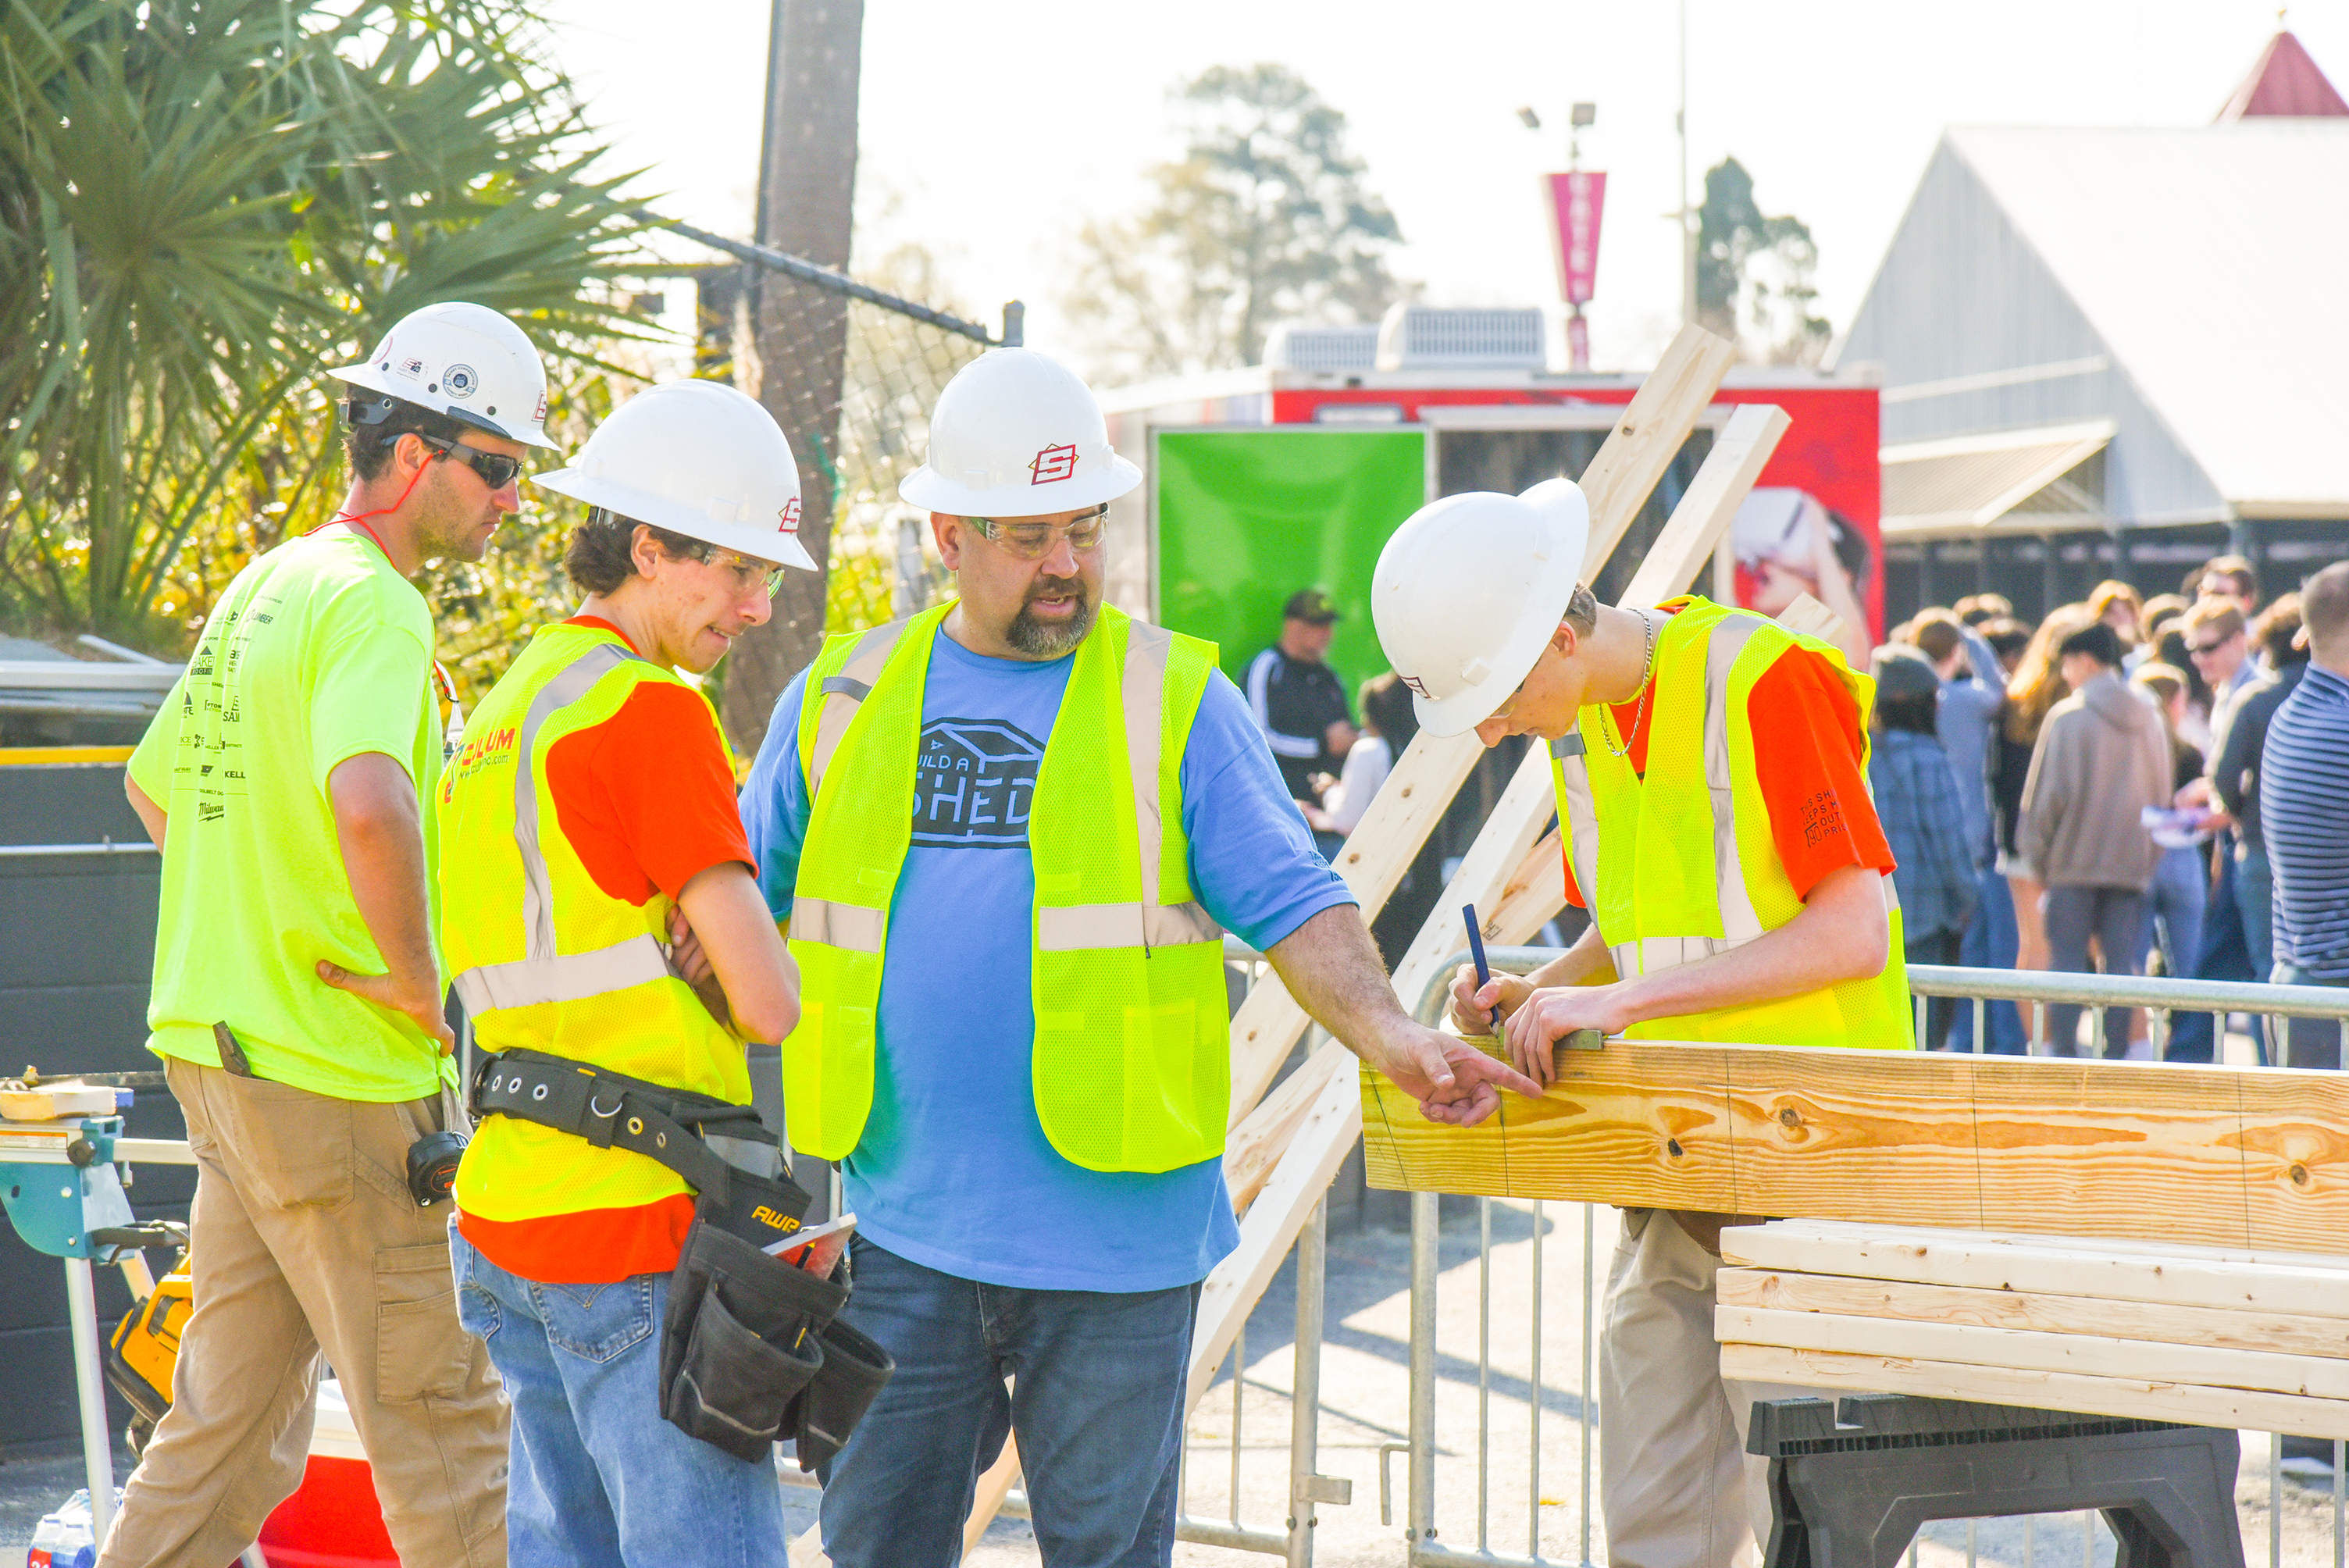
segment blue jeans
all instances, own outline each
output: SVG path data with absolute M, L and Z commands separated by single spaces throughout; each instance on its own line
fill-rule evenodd
M 485 1257 L 452 1227 L 450 1243 L 460 1323 L 485 1342 L 512 1406 L 506 1550 L 511 1568 L 557 1568 L 562 1565 L 664 1568 L 685 1564 L 719 1568 L 783 1568 L 787 1553 L 778 1477 L 771 1465 L 747 1463 L 688 1436 L 661 1418 L 658 1386 L 659 1333 L 670 1276 L 647 1273 L 609 1284 L 542 1283 L 512 1274 Z
M 2252 981 L 2260 976 L 2251 965 L 2236 892 L 2236 867 L 2231 833 L 2222 833 L 2214 841 L 2217 869 L 2204 913 L 2199 951 L 2189 975 L 2199 979 Z M 2172 1014 L 2172 1029 L 2165 1059 L 2174 1061 L 2210 1062 L 2217 1059 L 2216 1016 L 2211 1012 L 2178 1012 Z
M 1199 1286 L 1123 1294 L 1035 1290 L 981 1284 L 926 1268 L 859 1237 L 854 1243 L 854 1294 L 844 1317 L 885 1346 L 897 1370 L 836 1459 L 820 1469 L 823 1545 L 835 1568 L 949 1568 L 960 1559 L 962 1532 L 978 1478 L 999 1456 L 1007 1432 L 1016 1432 L 1038 1547 L 1046 1568 L 1163 1568 L 1172 1561 L 1187 1363 Z
M 1977 872 L 1977 907 L 1961 937 L 1958 962 L 1964 966 L 2013 970 L 2018 954 L 2019 934 L 2010 883 L 1993 866 Z M 1986 1005 L 1988 1051 L 2002 1054 L 2025 1054 L 2025 1034 L 2016 1005 L 2011 1001 L 1992 1001 Z M 1957 1006 L 1949 1036 L 1949 1048 L 1961 1052 L 1973 1050 L 1973 1007 L 1970 1002 Z
M 2238 848 L 2236 861 L 2236 893 L 2249 960 L 2256 975 L 2269 974 L 2275 963 L 2272 948 L 2272 875 L 2265 849 L 2246 843 Z
M 2148 905 L 2137 951 L 2137 973 L 2147 973 L 2146 958 L 2155 946 L 2157 917 L 2163 928 L 2164 975 L 2181 977 L 2190 970 L 2200 952 L 2201 929 L 2209 894 L 2206 856 L 2199 847 L 2177 847 L 2165 851 L 2147 894 Z

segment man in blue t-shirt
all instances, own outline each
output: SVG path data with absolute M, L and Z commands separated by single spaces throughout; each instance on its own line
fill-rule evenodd
M 1170 1562 L 1189 1347 L 1201 1281 L 1238 1241 L 1218 1158 L 1158 1172 L 1081 1168 L 1056 1150 L 1037 1114 L 1031 944 L 1037 892 L 1029 830 L 1038 777 L 1081 645 L 1100 624 L 1104 502 L 1138 484 L 1139 472 L 1110 449 L 1102 416 L 1084 384 L 1043 355 L 1000 348 L 965 367 L 943 395 L 933 418 L 929 462 L 901 490 L 924 508 L 961 596 L 927 646 L 910 843 L 888 908 L 869 1115 L 842 1168 L 843 1207 L 858 1215 L 850 1318 L 896 1358 L 895 1375 L 823 1476 L 823 1547 L 837 1568 L 954 1563 L 976 1481 L 1014 1432 L 1045 1560 L 1098 1566 Z M 1181 816 L 1192 894 L 1212 919 L 1268 954 L 1294 996 L 1336 1037 L 1416 1095 L 1431 1118 L 1466 1124 L 1491 1112 L 1500 1087 L 1535 1094 L 1535 1086 L 1471 1047 L 1413 1024 L 1397 1005 L 1350 891 L 1320 858 L 1237 688 L 1211 673 L 1179 763 Z M 741 799 L 769 906 L 788 921 L 812 811 L 800 735 L 807 674 L 783 694 Z M 852 664 L 821 688 L 862 702 L 874 676 Z

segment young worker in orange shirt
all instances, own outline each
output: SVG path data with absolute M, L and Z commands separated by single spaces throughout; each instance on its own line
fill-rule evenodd
M 697 1214 L 695 1189 L 636 1127 L 667 1127 L 677 1149 L 720 1147 L 681 1107 L 739 1115 L 750 1098 L 744 1041 L 779 1041 L 798 1021 L 797 975 L 752 878 L 728 745 L 709 701 L 675 671 L 706 672 L 768 614 L 781 565 L 811 566 L 796 538 L 797 465 L 771 416 L 733 387 L 696 379 L 640 393 L 599 426 L 573 467 L 533 481 L 595 508 L 572 535 L 564 567 L 586 599 L 573 617 L 542 627 L 476 711 L 439 790 L 444 951 L 486 1057 L 474 1088 L 485 1112 L 457 1176 L 458 1219 L 450 1238 L 460 1320 L 485 1342 L 512 1406 L 506 1560 L 519 1568 L 626 1561 L 781 1568 L 784 1546 L 777 1480 L 763 1441 L 751 1463 L 666 1421 L 662 1332 L 676 1266 Z M 523 1114 L 557 1109 L 589 1072 L 585 1099 L 607 1119 L 599 1130 L 568 1129 Z M 553 1070 L 516 1102 L 494 1090 L 533 1065 Z
M 1532 975 L 1455 980 L 1453 1018 L 1464 1033 L 1487 1034 L 1487 1009 L 1503 1009 L 1509 1057 L 1538 1082 L 1555 1079 L 1554 1045 L 1577 1028 L 1667 1040 L 1912 1048 L 1893 862 L 1865 782 L 1872 682 L 1826 643 L 1692 595 L 1650 609 L 1602 608 L 1577 581 L 1589 525 L 1581 492 L 1561 479 L 1516 496 L 1450 496 L 1418 511 L 1387 542 L 1373 579 L 1373 614 L 1387 655 L 1413 690 L 1422 726 L 1437 735 L 1538 736 L 1550 746 L 1567 842 L 1568 899 L 1592 912 L 1592 923 L 1574 947 Z M 1618 1568 L 1724 1568 L 1751 1546 L 1738 1507 L 1744 1430 L 1753 1401 L 1813 1392 L 1723 1380 L 1713 1328 L 1719 1230 L 1735 1215 L 1629 1211 L 1612 1266 L 1600 1365 L 1601 1467 L 1610 1561 Z M 1756 1528 L 1766 1528 L 1769 1506 L 1759 1484 L 1749 1489 Z

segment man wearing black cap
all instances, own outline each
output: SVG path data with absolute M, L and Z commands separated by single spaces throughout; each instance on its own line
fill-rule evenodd
M 1264 734 L 1292 798 L 1318 805 L 1320 796 L 1315 776 L 1335 776 L 1357 737 L 1345 691 L 1335 673 L 1323 661 L 1340 614 L 1327 593 L 1316 587 L 1293 593 L 1285 606 L 1279 642 L 1259 654 L 1248 667 L 1245 689 L 1257 725 Z

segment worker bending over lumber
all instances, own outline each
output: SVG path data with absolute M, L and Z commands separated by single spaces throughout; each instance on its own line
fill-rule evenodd
M 1216 670 L 1214 646 L 1134 620 L 1102 602 L 1105 505 L 1139 483 L 1082 381 L 1042 354 L 1002 347 L 964 366 L 937 401 L 927 458 L 900 492 L 924 510 L 960 599 L 890 626 L 835 636 L 781 699 L 743 797 L 762 884 L 804 975 L 802 1021 L 781 1049 L 787 1125 L 793 1148 L 842 1163 L 844 1206 L 858 1215 L 851 1321 L 889 1350 L 898 1369 L 842 1453 L 823 1463 L 822 1544 L 837 1568 L 942 1568 L 957 1561 L 976 1482 L 1014 1432 L 1044 1560 L 1098 1567 L 1171 1562 L 1189 1346 L 1203 1279 L 1238 1241 L 1220 1165 L 1229 1107 L 1225 928 L 1263 951 L 1306 1009 L 1440 1119 L 1471 1123 L 1534 1083 L 1463 1041 L 1415 1025 L 1397 1005 L 1350 891 L 1319 857 L 1238 691 Z
M 1578 1028 L 1652 1039 L 1910 1048 L 1912 1040 L 1892 861 L 1865 781 L 1872 684 L 1828 644 L 1761 616 L 1689 595 L 1652 608 L 1602 608 L 1578 581 L 1589 525 L 1578 488 L 1556 479 L 1516 497 L 1483 493 L 1449 497 L 1419 511 L 1389 540 L 1373 577 L 1373 614 L 1385 652 L 1413 690 L 1423 727 L 1442 737 L 1475 728 L 1486 746 L 1525 733 L 1549 744 L 1567 845 L 1567 895 L 1593 919 L 1574 947 L 1529 976 L 1455 977 L 1452 1017 L 1466 1034 L 1488 1034 L 1489 1008 L 1502 1009 L 1508 1057 L 1540 1083 L 1553 1080 L 1555 1043 Z M 1613 1260 L 1600 1367 L 1601 1467 L 1610 1561 L 1618 1568 L 1714 1568 L 1754 1550 L 1737 1507 L 1744 1425 L 1753 1401 L 1792 1393 L 1720 1378 L 1713 1322 L 1719 1231 L 1737 1216 L 1633 1211 Z M 1757 1473 L 1749 1499 L 1763 1529 L 1770 1515 Z
M 584 601 L 571 616 L 540 627 L 477 708 L 438 790 L 443 947 L 481 1050 L 471 1091 L 481 1123 L 455 1177 L 460 1215 L 449 1236 L 463 1324 L 485 1343 L 512 1406 L 506 1545 L 512 1568 L 662 1560 L 719 1568 L 781 1568 L 785 1552 L 771 1445 L 844 1357 L 802 1352 L 798 1312 L 775 1297 L 836 1308 L 820 1284 L 759 1253 L 800 1222 L 808 1195 L 778 1178 L 778 1150 L 751 1110 L 745 1041 L 778 1041 L 797 1023 L 796 975 L 759 894 L 735 799 L 733 758 L 709 700 L 688 682 L 768 616 L 783 567 L 813 568 L 797 537 L 798 464 L 774 418 L 747 395 L 717 382 L 689 379 L 639 393 L 602 422 L 573 466 L 533 480 L 590 508 L 569 539 L 564 567 Z M 720 1249 L 730 1258 L 728 1334 L 712 1326 L 701 1261 Z
M 464 1126 L 432 923 L 436 822 L 420 806 L 445 759 L 429 607 L 409 580 L 428 560 L 480 561 L 504 514 L 519 511 L 518 477 L 527 448 L 544 447 L 545 377 L 536 348 L 509 318 L 478 304 L 427 305 L 395 323 L 366 361 L 335 369 L 351 488 L 326 524 L 263 553 L 237 573 L 207 617 L 197 651 L 129 762 L 126 789 L 163 859 L 149 1038 L 184 1114 L 198 1177 L 190 1217 L 194 1309 L 181 1342 L 170 1407 L 141 1457 L 98 1560 L 112 1568 L 231 1562 L 254 1542 L 269 1514 L 303 1482 L 322 1351 L 334 1370 L 367 1456 L 390 1542 L 404 1562 L 487 1568 L 504 1563 L 506 1404 L 483 1346 L 459 1326 L 447 1248 L 448 1206 L 411 1189 L 411 1150 L 444 1150 Z

